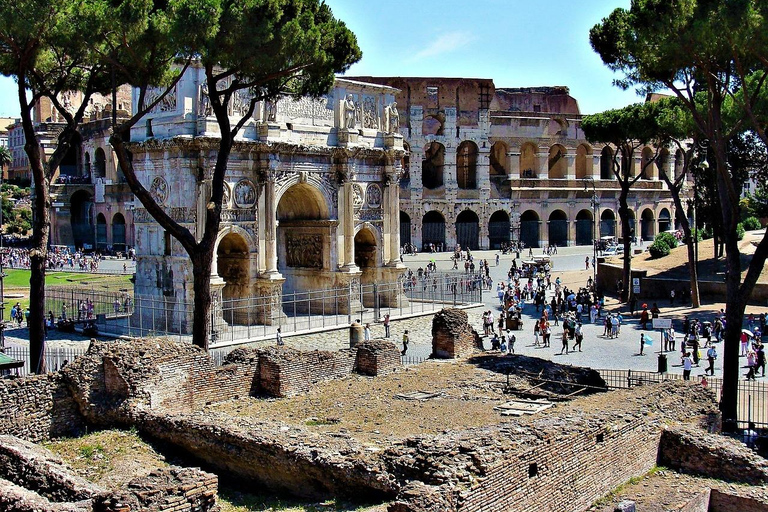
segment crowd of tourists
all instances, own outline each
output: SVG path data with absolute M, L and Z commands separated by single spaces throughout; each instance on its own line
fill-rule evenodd
M 86 254 L 79 250 L 73 251 L 66 247 L 52 247 L 48 252 L 46 262 L 46 268 L 50 270 L 76 270 L 94 272 L 98 270 L 101 259 L 100 256 L 93 254 Z M 21 248 L 4 248 L 0 254 L 3 266 L 7 268 L 26 269 L 30 268 L 30 262 L 29 249 Z

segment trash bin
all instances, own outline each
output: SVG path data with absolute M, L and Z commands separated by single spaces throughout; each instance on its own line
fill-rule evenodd
M 664 354 L 660 353 L 658 357 L 658 373 L 667 373 L 668 369 L 668 365 L 667 356 Z
M 349 331 L 349 344 L 350 348 L 353 348 L 364 339 L 364 329 L 362 325 L 354 321 L 350 326 Z

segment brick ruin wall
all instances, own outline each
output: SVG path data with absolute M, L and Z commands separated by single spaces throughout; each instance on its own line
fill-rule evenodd
M 276 397 L 287 397 L 307 392 L 316 384 L 324 381 L 342 378 L 351 374 L 355 366 L 356 349 L 342 350 L 338 352 L 317 351 L 309 352 L 301 352 L 291 349 L 272 347 L 259 352 L 259 389 L 265 394 Z
M 747 483 L 753 485 L 768 485 L 768 461 L 755 453 L 742 443 L 729 437 L 712 434 L 685 426 L 674 426 L 665 429 L 662 434 L 659 447 L 659 464 L 686 473 L 727 481 Z
M 23 439 L 35 442 L 45 441 L 55 437 L 76 435 L 81 432 L 84 426 L 84 421 L 73 398 L 59 372 L 45 375 L 10 379 L 0 379 L 0 433 L 16 436 Z
M 473 328 L 469 325 L 467 313 L 462 310 L 451 308 L 446 308 L 434 315 L 432 326 L 432 357 L 441 358 L 459 358 L 472 355 L 477 350 L 483 351 L 482 342 Z
M 87 481 L 76 475 L 57 457 L 45 448 L 12 436 L 0 436 L 0 510 L 7 512 L 57 512 L 61 511 L 106 512 L 218 512 L 217 497 L 218 479 L 216 475 L 193 468 L 168 467 L 156 470 L 144 477 L 134 479 L 121 489 L 108 490 Z

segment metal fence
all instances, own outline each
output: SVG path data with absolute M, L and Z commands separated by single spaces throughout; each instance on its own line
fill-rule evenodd
M 768 383 L 751 380 L 738 380 L 738 402 L 737 413 L 739 428 L 746 428 L 749 422 L 753 422 L 759 427 L 768 429 Z M 620 370 L 600 369 L 599 371 L 609 388 L 620 388 L 624 389 L 651 383 L 656 383 L 670 380 L 674 381 L 683 380 L 683 376 L 679 374 L 659 373 L 630 370 Z M 722 378 L 706 376 L 707 385 L 720 400 L 722 386 Z M 693 377 L 697 380 L 702 380 L 703 376 Z
M 482 283 L 480 274 L 432 274 L 427 277 L 403 278 L 398 281 L 283 294 L 279 299 L 271 296 L 253 296 L 241 298 L 228 298 L 225 287 L 223 300 L 213 301 L 211 324 L 211 347 L 229 345 L 273 337 L 279 326 L 283 334 L 316 332 L 348 326 L 355 319 L 367 324 L 379 321 L 387 314 L 393 319 L 436 312 L 445 307 L 462 306 L 482 302 Z M 46 314 L 51 313 L 56 321 L 64 315 L 80 327 L 92 321 L 100 333 L 130 336 L 172 336 L 189 341 L 193 320 L 193 303 L 171 296 L 151 296 L 135 295 L 129 290 L 106 291 L 81 287 L 47 289 L 46 296 Z M 86 303 L 85 311 L 79 306 Z
M 45 355 L 45 359 L 48 371 L 57 371 L 62 368 L 65 364 L 71 362 L 76 358 L 86 353 L 86 348 L 50 348 L 46 347 Z M 3 353 L 8 356 L 25 363 L 21 368 L 6 371 L 9 373 L 24 376 L 34 373 L 30 368 L 30 349 L 26 347 L 11 346 L 4 349 Z

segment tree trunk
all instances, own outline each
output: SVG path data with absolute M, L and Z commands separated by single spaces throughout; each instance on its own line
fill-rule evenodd
M 192 344 L 202 348 L 207 351 L 209 347 L 209 336 L 211 331 L 212 319 L 211 274 L 212 267 L 213 249 L 212 243 L 209 248 L 205 250 L 202 249 L 193 256 L 191 254 L 191 259 L 193 267 L 194 283 L 194 315 L 192 336 L 193 334 Z
M 625 303 L 628 302 L 631 290 L 631 233 L 629 223 L 629 209 L 627 201 L 628 192 L 628 188 L 624 187 L 622 182 L 622 190 L 619 197 L 619 215 L 621 223 L 623 243 L 623 249 L 624 253 L 622 277 L 623 281 L 623 288 L 620 300 Z
M 700 297 L 698 283 L 697 262 L 695 258 L 694 241 L 689 227 L 685 236 L 687 248 L 690 279 L 690 285 L 692 308 L 700 308 Z

